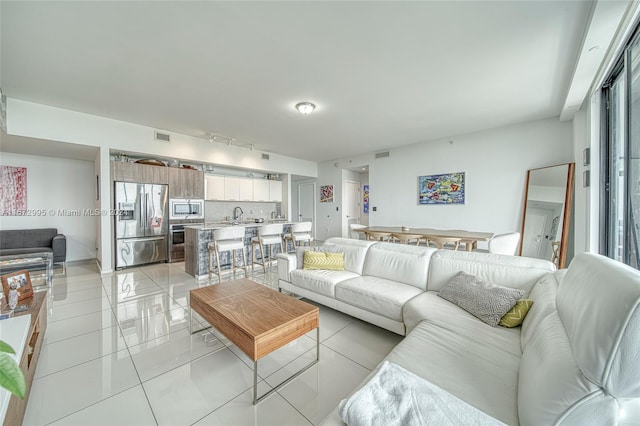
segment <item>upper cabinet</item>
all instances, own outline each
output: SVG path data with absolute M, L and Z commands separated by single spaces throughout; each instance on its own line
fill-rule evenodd
M 126 162 L 116 161 L 111 161 L 111 175 L 113 181 L 160 184 L 168 184 L 168 176 L 167 167 Z
M 282 181 L 268 180 L 269 184 L 269 200 L 273 202 L 282 202 Z
M 239 178 L 239 201 L 254 201 L 253 188 L 253 179 L 249 178 Z
M 169 198 L 184 199 L 205 199 L 204 180 L 204 172 L 180 168 L 174 168 L 172 167 L 168 169 L 169 179 Z
M 225 177 L 217 175 L 206 175 L 206 200 L 225 200 Z
M 255 179 L 242 177 L 211 175 L 206 175 L 206 200 L 242 201 L 282 202 L 282 182 L 263 179 Z
M 270 201 L 269 188 L 269 181 L 264 179 L 253 179 L 253 197 L 254 201 Z

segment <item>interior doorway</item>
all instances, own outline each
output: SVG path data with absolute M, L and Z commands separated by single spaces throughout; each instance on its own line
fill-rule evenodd
M 297 210 L 298 214 L 297 221 L 301 222 L 305 222 L 309 221 L 313 223 L 312 230 L 312 235 L 315 239 L 316 231 L 315 209 L 316 189 L 316 184 L 312 182 L 298 183 L 298 201 Z
M 349 236 L 349 225 L 351 224 L 360 222 L 361 199 L 360 192 L 360 182 L 352 181 L 345 181 L 344 190 L 343 210 L 344 214 L 342 230 L 342 236 L 346 238 Z

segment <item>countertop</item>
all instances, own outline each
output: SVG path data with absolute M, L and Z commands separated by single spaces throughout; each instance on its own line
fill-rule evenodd
M 280 223 L 284 225 L 293 223 L 285 219 L 265 219 L 263 223 L 257 223 L 253 220 L 226 221 L 214 222 L 208 222 L 203 225 L 185 225 L 185 228 L 197 229 L 199 230 L 216 229 L 224 227 L 232 226 L 247 227 L 256 227 L 258 226 L 276 223 Z

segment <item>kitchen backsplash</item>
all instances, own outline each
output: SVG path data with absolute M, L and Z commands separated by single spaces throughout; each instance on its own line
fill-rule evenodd
M 205 201 L 205 222 L 213 222 L 225 220 L 227 217 L 232 218 L 234 208 L 238 206 L 243 210 L 243 219 L 263 218 L 268 219 L 272 217 L 272 212 L 275 211 L 275 215 L 281 214 L 281 203 L 249 202 L 225 201 Z

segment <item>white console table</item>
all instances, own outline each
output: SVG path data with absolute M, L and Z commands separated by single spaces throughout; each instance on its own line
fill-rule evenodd
M 12 347 L 17 353 L 11 356 L 19 363 L 22 358 L 25 348 L 30 329 L 31 321 L 31 315 L 24 315 L 2 320 L 0 320 L 0 333 L 1 339 Z M 2 387 L 0 390 L 0 424 L 4 424 L 5 418 L 11 397 L 11 393 Z

